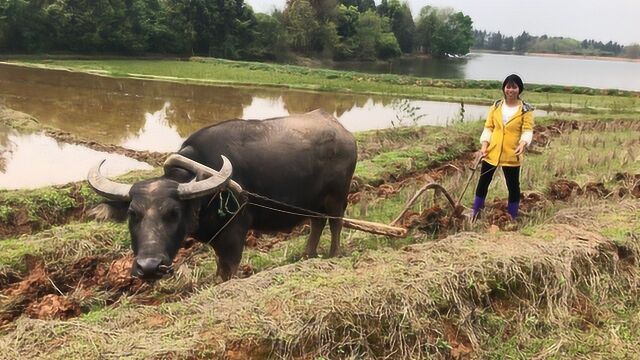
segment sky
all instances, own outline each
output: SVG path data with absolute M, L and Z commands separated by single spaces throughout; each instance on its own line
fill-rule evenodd
M 406 0 L 415 18 L 422 7 L 428 5 L 439 7 L 450 7 L 471 17 L 475 29 L 501 33 L 508 36 L 516 36 L 525 31 L 534 36 L 544 35 L 570 37 L 578 40 L 591 39 L 604 42 L 613 41 L 623 45 L 640 42 L 640 0 L 518 0 Z M 275 8 L 283 9 L 287 0 L 244 0 L 257 12 L 269 12 Z

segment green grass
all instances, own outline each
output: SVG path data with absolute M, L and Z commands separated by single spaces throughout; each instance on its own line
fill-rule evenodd
M 527 157 L 523 169 L 523 181 L 526 186 L 536 190 L 540 190 L 540 184 L 548 184 L 552 179 L 565 178 L 571 179 L 583 185 L 589 182 L 603 182 L 609 186 L 613 185 L 615 174 L 621 172 L 640 173 L 640 163 L 637 159 L 640 155 L 640 129 L 638 129 L 638 122 L 622 122 L 614 129 L 607 131 L 573 131 L 552 140 L 553 146 L 542 156 L 532 155 Z
M 154 60 L 28 60 L 19 63 L 25 64 L 70 69 L 117 77 L 131 77 L 206 84 L 229 85 L 272 86 L 308 90 L 389 95 L 443 101 L 448 101 L 481 104 L 490 104 L 497 98 L 501 97 L 499 81 L 445 80 L 386 74 L 370 74 L 309 68 L 296 66 L 245 62 L 214 59 L 193 59 L 188 61 Z M 617 90 L 599 90 L 586 88 L 554 86 L 528 84 L 528 88 L 525 99 L 539 107 L 550 110 L 569 109 L 576 111 L 596 111 L 603 109 L 619 112 L 636 112 L 640 110 L 640 98 L 637 93 Z
M 24 236 L 0 241 L 0 254 L 4 255 L 0 259 L 0 267 L 9 267 L 22 272 L 24 255 L 31 255 L 42 258 L 46 263 L 53 264 L 59 263 L 68 265 L 75 260 L 90 255 L 97 255 L 101 253 L 117 251 L 129 248 L 130 244 L 128 230 L 125 224 L 88 222 L 71 224 L 53 228 L 33 235 Z

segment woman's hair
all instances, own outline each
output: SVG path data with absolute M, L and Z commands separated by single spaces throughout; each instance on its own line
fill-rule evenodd
M 510 83 L 512 83 L 518 86 L 519 90 L 519 94 L 521 94 L 524 90 L 524 85 L 522 80 L 519 76 L 515 74 L 510 74 L 512 75 L 507 76 L 503 82 L 502 87 L 503 92 L 504 88 Z

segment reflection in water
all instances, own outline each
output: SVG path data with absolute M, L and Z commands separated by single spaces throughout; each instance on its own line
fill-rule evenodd
M 135 134 L 124 140 L 121 145 L 127 148 L 137 150 L 146 150 L 150 149 L 161 152 L 174 152 L 178 150 L 180 144 L 185 140 L 179 134 L 175 126 L 172 126 L 167 120 L 167 112 L 170 105 L 167 101 L 160 110 L 153 113 L 145 113 L 145 125 Z
M 351 101 L 342 106 L 313 106 L 322 102 L 322 94 L 313 94 L 306 99 L 317 97 L 317 101 L 297 102 L 286 103 L 286 96 L 270 97 L 254 96 L 250 104 L 243 109 L 241 119 L 265 119 L 310 111 L 320 107 L 326 110 L 333 108 L 333 115 L 351 132 L 388 128 L 394 126 L 425 125 L 447 125 L 458 119 L 460 115 L 460 104 L 425 101 L 395 100 L 378 101 L 370 97 L 360 97 L 358 103 Z M 120 144 L 124 147 L 139 150 L 147 150 L 167 152 L 172 152 L 178 150 L 185 137 L 180 135 L 175 126 L 170 124 L 166 119 L 174 113 L 173 105 L 167 102 L 161 109 L 153 113 L 145 113 L 145 125 L 136 133 Z M 477 120 L 483 117 L 487 111 L 487 106 L 465 105 L 465 121 Z
M 133 169 L 151 169 L 150 165 L 119 155 L 100 152 L 77 145 L 59 143 L 55 140 L 41 134 L 20 134 L 14 130 L 0 129 L 1 138 L 6 139 L 0 149 L 1 161 L 4 165 L 0 172 L 0 189 L 11 189 L 34 188 L 48 185 L 63 184 L 73 181 L 77 181 L 85 178 L 90 168 L 103 159 L 107 159 L 102 169 L 103 174 L 110 176 L 122 174 Z
M 265 98 L 253 97 L 251 104 L 243 109 L 242 119 L 265 119 L 289 115 L 282 97 L 275 98 Z
M 426 77 L 440 79 L 446 78 L 455 79 L 463 79 L 465 66 L 468 60 L 467 58 L 453 59 L 445 59 L 422 57 L 402 57 L 386 62 L 379 61 L 369 62 L 334 62 L 331 67 L 336 70 L 353 71 L 372 73 L 385 73 Z
M 393 126 L 428 125 L 437 125 L 444 126 L 457 121 L 460 117 L 461 104 L 427 101 L 396 100 L 388 107 L 370 100 L 361 107 L 355 107 L 343 114 L 339 119 L 346 128 L 351 131 L 360 131 L 370 129 L 381 129 Z M 479 120 L 485 116 L 488 109 L 486 106 L 470 105 L 464 105 L 464 120 L 467 121 Z M 361 121 L 366 117 L 366 122 Z

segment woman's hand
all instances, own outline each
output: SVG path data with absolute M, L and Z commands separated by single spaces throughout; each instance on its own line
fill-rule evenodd
M 522 141 L 521 141 L 515 150 L 515 155 L 518 156 L 524 153 L 525 149 L 526 151 L 527 146 L 526 142 Z
M 488 149 L 489 143 L 485 141 L 483 141 L 481 147 L 481 148 L 478 152 L 478 157 L 482 158 L 486 157 L 488 153 Z

